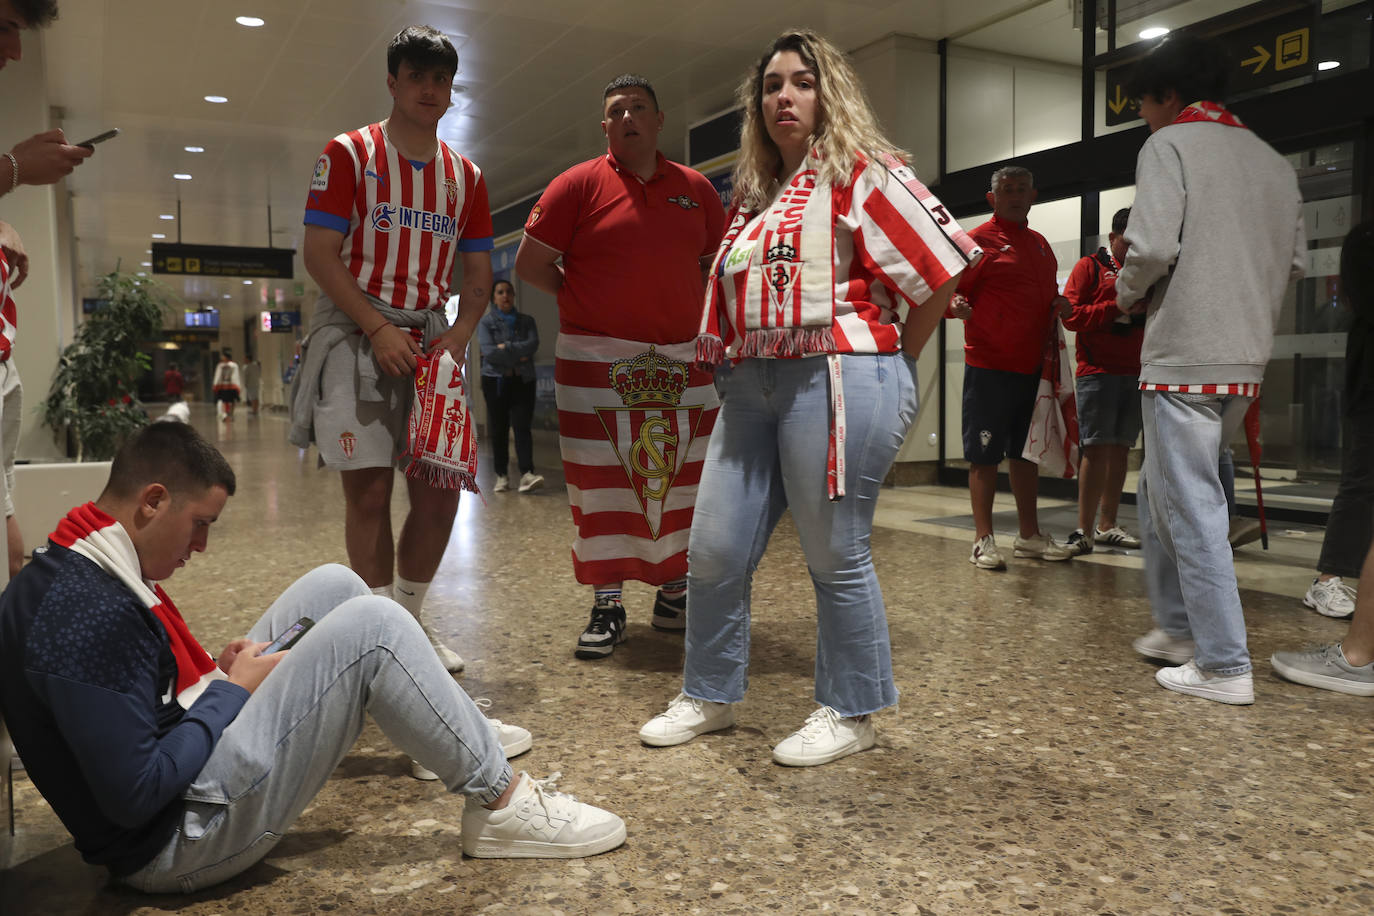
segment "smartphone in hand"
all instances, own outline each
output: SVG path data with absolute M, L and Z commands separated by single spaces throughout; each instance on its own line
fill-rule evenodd
M 307 617 L 303 617 L 281 634 L 262 650 L 261 655 L 271 654 L 289 649 L 302 637 L 307 630 L 314 626 L 314 621 Z
M 95 145 L 103 142 L 119 135 L 120 131 L 118 128 L 113 128 L 88 139 L 72 145 L 85 147 L 93 149 Z

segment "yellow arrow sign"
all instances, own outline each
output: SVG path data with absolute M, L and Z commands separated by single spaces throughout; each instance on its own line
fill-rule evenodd
M 1257 52 L 1256 56 L 1242 61 L 1240 65 L 1244 68 L 1252 64 L 1257 64 L 1252 72 L 1253 74 L 1258 75 L 1264 68 L 1271 58 L 1271 54 L 1264 46 L 1258 45 L 1252 45 L 1253 49 Z
M 1122 87 L 1119 82 L 1115 87 L 1116 91 L 1114 100 L 1107 100 L 1107 104 L 1114 114 L 1120 114 L 1131 99 L 1123 96 L 1122 91 Z

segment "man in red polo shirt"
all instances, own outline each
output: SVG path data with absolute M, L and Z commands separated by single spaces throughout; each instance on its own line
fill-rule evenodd
M 627 578 L 659 586 L 651 622 L 656 629 L 685 630 L 687 544 L 700 469 L 718 405 L 709 375 L 693 368 L 705 275 L 723 233 L 724 213 L 717 192 L 703 175 L 663 157 L 656 147 L 664 118 L 651 85 L 643 77 L 627 74 L 614 79 L 603 92 L 602 126 L 609 152 L 569 169 L 550 184 L 530 213 L 514 267 L 527 282 L 557 297 L 560 323 L 555 372 L 561 446 L 576 534 L 571 557 L 578 582 L 595 587 L 591 619 L 574 652 L 581 659 L 605 658 L 628 636 L 620 589 Z
M 1054 317 L 1068 315 L 1072 305 L 1057 290 L 1057 261 L 1044 237 L 1028 227 L 1027 216 L 1037 194 L 1030 171 L 1012 165 L 994 171 L 987 199 L 995 211 L 992 218 L 969 233 L 986 254 L 978 266 L 963 273 L 948 315 L 965 320 L 965 368 L 963 395 L 963 446 L 969 465 L 969 487 L 976 534 L 970 561 L 980 568 L 997 569 L 1006 566 L 994 541 L 992 514 L 998 465 L 1006 456 L 1010 481 L 1017 508 L 1019 533 L 1014 545 L 1014 556 L 1058 561 L 1069 559 L 1074 553 L 1039 530 L 1037 504 L 1038 466 L 1021 458 L 1035 404 L 1046 345 Z

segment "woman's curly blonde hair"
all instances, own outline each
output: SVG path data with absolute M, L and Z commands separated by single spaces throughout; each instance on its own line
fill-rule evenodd
M 744 110 L 739 156 L 733 174 L 735 201 L 745 211 L 756 212 L 766 207 L 776 193 L 783 161 L 780 152 L 768 134 L 762 111 L 762 87 L 766 67 L 776 53 L 794 51 L 815 74 L 817 82 L 817 127 L 810 144 L 821 154 L 820 179 L 834 186 L 846 184 L 860 154 L 874 162 L 887 153 L 907 162 L 910 157 L 883 135 L 858 78 L 845 56 L 825 39 L 810 30 L 789 30 L 775 39 L 737 90 L 737 101 Z

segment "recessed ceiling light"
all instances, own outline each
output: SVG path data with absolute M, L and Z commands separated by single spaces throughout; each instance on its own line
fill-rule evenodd
M 181 180 L 185 181 L 192 180 L 193 176 L 188 173 L 174 173 L 172 177 L 177 180 Z
M 185 146 L 184 149 L 186 152 L 195 153 L 200 153 L 204 152 L 204 148 L 200 146 Z
M 231 294 L 223 294 L 223 299 L 228 299 L 232 298 Z
M 227 103 L 228 99 L 226 97 L 218 95 L 204 95 L 204 100 L 211 103 L 218 104 Z
M 1327 71 L 1339 68 L 1341 66 L 1341 62 L 1336 60 L 1326 60 L 1318 63 L 1317 67 L 1319 71 Z
M 244 285 L 252 285 L 253 281 L 251 280 L 244 280 L 242 281 Z
M 243 26 L 254 28 L 263 26 L 265 22 L 262 18 L 251 16 L 237 16 L 235 22 Z
M 160 214 L 158 219 L 166 221 L 175 220 L 175 216 L 171 214 Z
M 151 237 L 154 239 L 165 239 L 166 235 L 162 233 L 153 233 Z
M 145 262 L 141 262 L 140 266 L 147 267 L 151 267 L 152 263 L 148 261 L 143 261 Z
M 1170 31 L 1168 27 L 1151 27 L 1143 30 L 1139 33 L 1139 38 L 1143 40 L 1148 40 L 1160 37 L 1166 34 Z
M 141 277 L 145 277 L 147 276 L 146 272 L 142 271 L 136 272 L 136 276 Z

